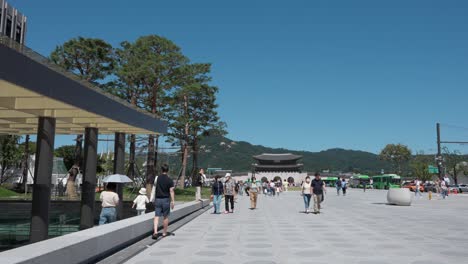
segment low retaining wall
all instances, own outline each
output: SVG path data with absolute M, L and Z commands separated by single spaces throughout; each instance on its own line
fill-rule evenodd
M 154 213 L 148 213 L 144 215 L 130 218 L 104 225 L 39 242 L 0 253 L 0 263 L 46 263 L 50 264 L 59 263 L 85 263 L 94 261 L 112 252 L 135 242 L 152 233 Z M 204 200 L 200 202 L 193 202 L 177 205 L 169 218 L 171 223 L 205 207 L 209 205 L 209 200 Z

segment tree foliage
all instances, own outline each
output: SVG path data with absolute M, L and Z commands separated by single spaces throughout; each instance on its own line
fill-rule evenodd
M 412 171 L 412 175 L 419 179 L 423 181 L 429 181 L 432 179 L 432 175 L 429 171 L 429 165 L 433 165 L 433 159 L 429 156 L 421 152 L 422 153 L 417 153 L 412 159 L 410 163 L 411 171 Z
M 395 172 L 399 174 L 402 172 L 402 165 L 409 161 L 411 157 L 411 151 L 406 145 L 398 144 L 388 144 L 382 150 L 379 155 L 380 159 L 392 163 Z
M 20 137 L 15 135 L 0 135 L 0 164 L 1 168 L 0 175 L 0 181 L 4 182 L 4 175 L 6 170 L 10 168 L 15 167 L 19 164 L 22 156 L 21 150 L 18 145 L 19 143 Z
M 112 73 L 114 66 L 114 52 L 111 45 L 100 39 L 79 37 L 70 40 L 59 46 L 57 46 L 50 56 L 51 60 L 56 64 L 68 71 L 70 71 L 78 75 L 87 81 L 97 84 L 97 82 L 102 81 Z
M 63 146 L 56 148 L 54 152 L 54 156 L 63 158 L 64 163 L 67 169 L 69 171 L 74 164 L 75 160 L 75 150 L 76 146 L 74 145 L 63 145 Z

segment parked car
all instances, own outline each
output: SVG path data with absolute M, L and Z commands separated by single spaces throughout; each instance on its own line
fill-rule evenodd
M 450 185 L 448 186 L 449 190 L 450 193 L 455 192 L 456 192 L 460 193 L 460 189 L 458 185 Z
M 416 188 L 416 184 L 413 182 L 407 182 L 402 185 L 402 188 L 406 188 L 410 189 L 410 191 L 414 192 Z M 420 185 L 419 188 L 420 192 L 424 192 L 424 186 Z
M 435 184 L 433 183 L 425 183 L 424 185 L 423 183 L 424 189 L 425 192 L 429 192 L 430 191 L 435 193 L 436 191 L 437 193 L 437 188 Z
M 468 184 L 460 184 L 458 185 L 460 192 L 464 193 L 468 193 Z

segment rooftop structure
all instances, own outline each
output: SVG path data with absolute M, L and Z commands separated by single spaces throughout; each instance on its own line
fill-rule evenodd
M 4 0 L 0 0 L 0 36 L 5 36 L 23 45 L 25 41 L 26 30 L 26 26 L 27 18 L 16 9 L 10 5 Z

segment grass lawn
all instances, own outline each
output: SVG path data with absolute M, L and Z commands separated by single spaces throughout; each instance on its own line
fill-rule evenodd
M 20 194 L 15 192 L 2 187 L 0 187 L 0 198 L 8 198 L 17 196 L 21 196 L 24 194 Z
M 191 187 L 183 189 L 176 188 L 175 191 L 175 200 L 178 201 L 185 202 L 194 201 L 195 199 L 195 192 L 196 188 L 194 187 Z M 211 188 L 209 187 L 202 187 L 202 198 L 205 199 L 209 199 L 211 194 Z
M 32 194 L 30 193 L 26 194 L 22 193 L 18 193 L 10 190 L 0 186 L 0 199 L 23 200 L 32 200 Z M 183 189 L 175 188 L 175 200 L 179 202 L 187 202 L 195 200 L 195 187 L 188 187 L 190 188 Z M 136 197 L 138 195 L 137 191 L 133 192 L 131 188 L 125 188 L 123 193 L 124 201 L 133 201 Z M 202 199 L 209 199 L 211 192 L 211 187 L 202 187 Z M 66 195 L 62 197 L 56 197 L 55 200 L 68 200 Z M 95 193 L 95 200 L 99 201 L 100 197 L 100 193 Z

